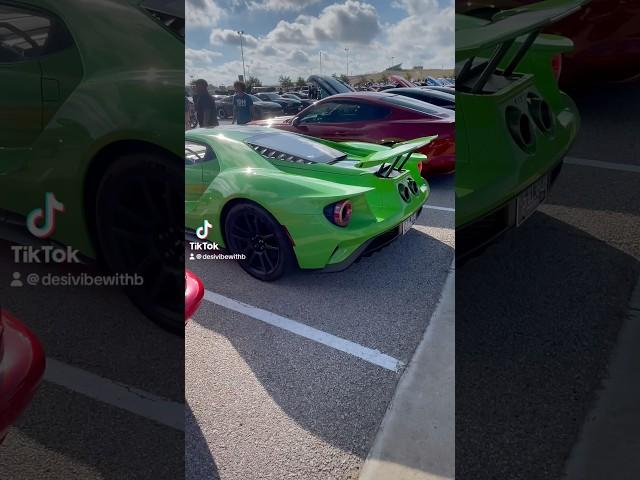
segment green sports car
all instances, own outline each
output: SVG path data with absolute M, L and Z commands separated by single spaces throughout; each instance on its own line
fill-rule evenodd
M 581 8 L 586 0 L 547 0 L 530 6 L 501 12 L 489 20 L 456 14 L 456 79 L 457 123 L 456 222 L 456 245 L 459 258 L 486 244 L 508 229 L 525 221 L 545 199 L 551 185 L 558 175 L 565 156 L 576 137 L 579 127 L 579 115 L 573 100 L 558 89 L 556 65 L 557 56 L 573 48 L 571 41 L 562 37 L 540 33 L 544 28 Z
M 420 213 L 429 193 L 428 185 L 420 175 L 420 165 L 427 157 L 416 152 L 436 137 L 419 138 L 390 147 L 359 142 L 338 143 L 258 126 L 230 126 L 187 131 L 185 142 L 185 216 L 187 229 L 197 230 L 198 237 L 211 224 L 211 235 L 207 238 L 217 248 L 223 248 L 235 257 L 248 273 L 261 280 L 273 281 L 293 267 L 338 271 L 346 268 L 360 257 L 381 248 L 409 230 Z
M 49 239 L 78 250 L 85 258 L 101 260 L 114 273 L 136 273 L 144 276 L 144 286 L 127 289 L 134 301 L 152 320 L 179 331 L 183 330 L 183 221 L 181 211 L 171 207 L 182 204 L 182 159 L 184 71 L 184 3 L 173 0 L 1 0 L 0 9 L 0 217 L 24 228 L 25 218 L 53 195 L 64 207 L 64 213 L 59 213 Z

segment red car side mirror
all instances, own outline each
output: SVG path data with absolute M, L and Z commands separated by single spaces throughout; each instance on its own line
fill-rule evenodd
M 185 273 L 185 325 L 190 318 L 191 318 L 198 308 L 204 295 L 204 287 L 201 280 L 191 272 L 187 270 Z

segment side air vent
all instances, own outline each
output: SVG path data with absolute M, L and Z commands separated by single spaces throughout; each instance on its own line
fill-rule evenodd
M 252 144 L 247 144 L 255 151 L 266 159 L 279 160 L 300 164 L 314 164 L 315 162 L 307 160 L 303 158 L 292 155 L 272 149 Z

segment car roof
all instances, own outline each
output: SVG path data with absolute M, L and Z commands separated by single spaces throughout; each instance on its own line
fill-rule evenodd
M 354 99 L 368 99 L 378 101 L 386 106 L 391 106 L 402 109 L 413 109 L 407 105 L 403 106 L 398 104 L 399 103 L 390 100 L 394 98 L 405 99 L 421 103 L 421 100 L 416 100 L 406 96 L 395 93 L 389 93 L 389 91 L 376 92 L 366 91 L 353 92 L 333 95 L 323 99 L 318 103 L 325 103 L 334 100 L 345 99 L 343 100 Z M 452 112 L 436 105 L 429 104 L 429 108 L 433 109 L 431 115 L 440 116 L 443 118 L 453 117 Z
M 386 92 L 393 93 L 397 92 L 400 93 L 404 92 L 409 93 L 414 93 L 426 96 L 430 96 L 434 98 L 439 98 L 449 100 L 455 100 L 455 95 L 445 92 L 437 90 L 418 88 L 402 87 L 404 88 L 396 88 L 388 90 Z

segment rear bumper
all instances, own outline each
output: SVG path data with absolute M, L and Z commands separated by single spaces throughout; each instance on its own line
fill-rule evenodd
M 470 255 L 477 252 L 497 239 L 507 231 L 516 226 L 517 220 L 516 199 L 523 190 L 487 214 L 461 227 L 456 229 L 456 259 L 464 259 Z M 545 175 L 549 175 L 549 189 L 554 184 L 561 170 L 563 163 L 562 159 L 549 170 L 540 175 L 536 180 L 543 177 Z
M 399 224 L 394 227 L 366 241 L 348 257 L 339 263 L 332 264 L 321 270 L 324 272 L 338 272 L 346 269 L 363 257 L 367 257 L 389 245 L 401 235 L 401 224 Z M 423 209 L 422 205 L 417 211 L 417 218 L 419 218 Z
M 3 351 L 0 360 L 0 441 L 5 437 L 9 428 L 28 405 L 34 394 L 43 376 L 45 367 L 45 356 L 41 345 L 34 335 L 20 322 L 5 312 L 0 312 L 3 327 L 2 345 Z

